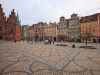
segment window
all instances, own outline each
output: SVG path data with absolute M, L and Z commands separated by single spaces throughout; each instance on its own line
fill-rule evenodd
M 10 32 L 13 33 L 15 32 L 14 27 L 11 26 L 10 28 Z
M 94 25 L 94 22 L 92 22 L 91 25 Z
M 88 24 L 85 25 L 88 26 Z
M 16 37 L 19 38 L 19 36 Z
M 84 26 L 84 24 L 81 25 Z
M 11 32 L 13 32 L 13 28 L 11 28 Z
M 88 29 L 91 30 L 91 28 Z
M 87 27 L 86 30 L 87 32 Z
M 88 19 L 87 21 L 89 21 Z
M 2 31 L 2 27 L 0 27 L 0 31 Z
M 94 31 L 94 28 L 92 28 L 90 29 Z
M 12 24 L 14 22 L 12 18 Z
M 89 31 L 89 28 L 86 28 L 86 31 Z

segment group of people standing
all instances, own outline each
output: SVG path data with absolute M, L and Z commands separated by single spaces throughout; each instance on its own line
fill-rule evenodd
M 27 42 L 33 42 L 33 40 L 36 44 L 37 41 L 41 43 L 43 40 L 40 40 L 27 38 L 27 40 L 26 38 Z M 54 44 L 54 41 L 49 39 L 45 39 L 44 42 L 46 44 Z M 24 42 L 25 40 L 23 37 L 22 41 Z M 16 42 L 16 41 L 15 40 L 15 42 Z
M 47 40 L 44 40 L 45 45 L 46 44 L 50 44 L 53 43 L 54 45 L 54 41 L 46 39 Z
M 49 40 L 49 44 L 53 43 L 54 45 L 54 41 Z

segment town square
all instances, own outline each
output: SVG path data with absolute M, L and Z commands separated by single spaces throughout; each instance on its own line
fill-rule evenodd
M 72 0 L 23 0 L 25 1 L 17 0 L 0 0 L 0 75 L 100 75 L 100 0 L 76 0 L 78 1 Z
M 36 43 L 27 43 L 27 41 L 22 42 L 24 41 L 16 42 L 17 43 L 10 41 L 0 41 L 0 74 L 3 75 L 99 75 L 100 73 L 100 49 L 99 44 L 89 43 L 88 44 L 90 47 L 91 45 L 93 46 L 97 48 L 98 49 L 86 49 L 80 48 L 78 47 L 86 44 L 84 43 L 76 43 L 72 42 L 72 43 L 67 42 L 63 42 L 63 44 L 67 44 L 68 45 L 63 47 L 61 46 L 58 47 L 57 44 L 60 44 L 60 42 L 55 42 L 55 44 L 44 44 L 43 40 L 40 44 L 40 42 Z M 75 44 L 75 48 L 72 48 L 72 45 Z

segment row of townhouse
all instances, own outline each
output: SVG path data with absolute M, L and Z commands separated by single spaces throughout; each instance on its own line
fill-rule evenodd
M 40 40 L 43 40 L 47 38 L 55 41 L 62 41 L 60 40 L 67 41 L 78 41 L 85 42 L 87 37 L 87 41 L 90 42 L 100 42 L 100 13 L 95 14 L 86 16 L 79 17 L 77 14 L 72 14 L 70 18 L 66 20 L 64 16 L 61 16 L 58 23 L 54 22 L 55 23 L 49 22 L 49 24 L 41 22 L 40 22 L 36 24 L 31 25 L 33 26 L 26 25 L 22 25 L 21 27 L 21 22 L 19 20 L 19 16 L 17 12 L 17 16 L 15 12 L 14 13 L 14 8 L 11 12 L 11 14 L 9 14 L 9 17 L 5 17 L 5 12 L 4 14 L 2 6 L 0 3 L 0 39 L 13 40 L 20 40 L 20 37 L 25 39 L 29 38 L 27 37 L 35 38 L 37 35 Z
M 24 37 L 30 37 L 35 38 L 37 35 L 39 39 L 42 40 L 46 39 L 46 38 L 56 41 L 74 41 L 85 42 L 87 37 L 87 41 L 90 42 L 100 42 L 100 13 L 98 13 L 96 14 L 85 16 L 80 17 L 76 14 L 72 14 L 70 18 L 69 19 L 65 19 L 65 17 L 63 16 L 61 16 L 58 23 L 54 22 L 55 23 L 49 22 L 49 24 L 41 22 L 37 23 L 38 24 L 34 24 L 31 26 L 27 25 L 23 25 L 22 28 L 25 27 L 23 28 L 28 31 L 24 31 L 25 34 L 24 35 L 26 34 L 26 36 L 21 36 Z

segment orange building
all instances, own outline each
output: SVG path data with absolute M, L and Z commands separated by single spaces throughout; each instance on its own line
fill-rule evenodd
M 56 22 L 54 23 L 49 22 L 49 24 L 45 23 L 44 26 L 44 30 L 43 34 L 44 32 L 43 36 L 44 34 L 44 38 L 47 38 L 51 40 L 56 41 L 57 39 L 56 40 L 57 36 L 57 26 Z
M 29 26 L 29 29 L 27 30 L 28 38 L 33 38 L 31 39 L 35 38 L 34 34 L 34 30 L 32 26 Z
M 86 34 L 88 38 L 87 41 L 88 42 L 99 42 L 98 39 L 99 35 L 98 37 L 99 34 L 98 30 L 99 32 L 98 21 L 98 14 L 93 14 L 95 15 L 92 15 L 81 17 L 80 23 L 81 33 L 81 40 L 83 42 L 85 42 L 86 40 L 83 38 L 82 37 L 87 37 L 86 36 Z
M 20 28 L 21 28 L 18 24 L 16 27 L 15 39 L 18 41 L 20 40 L 20 34 L 21 36 L 20 32 Z

